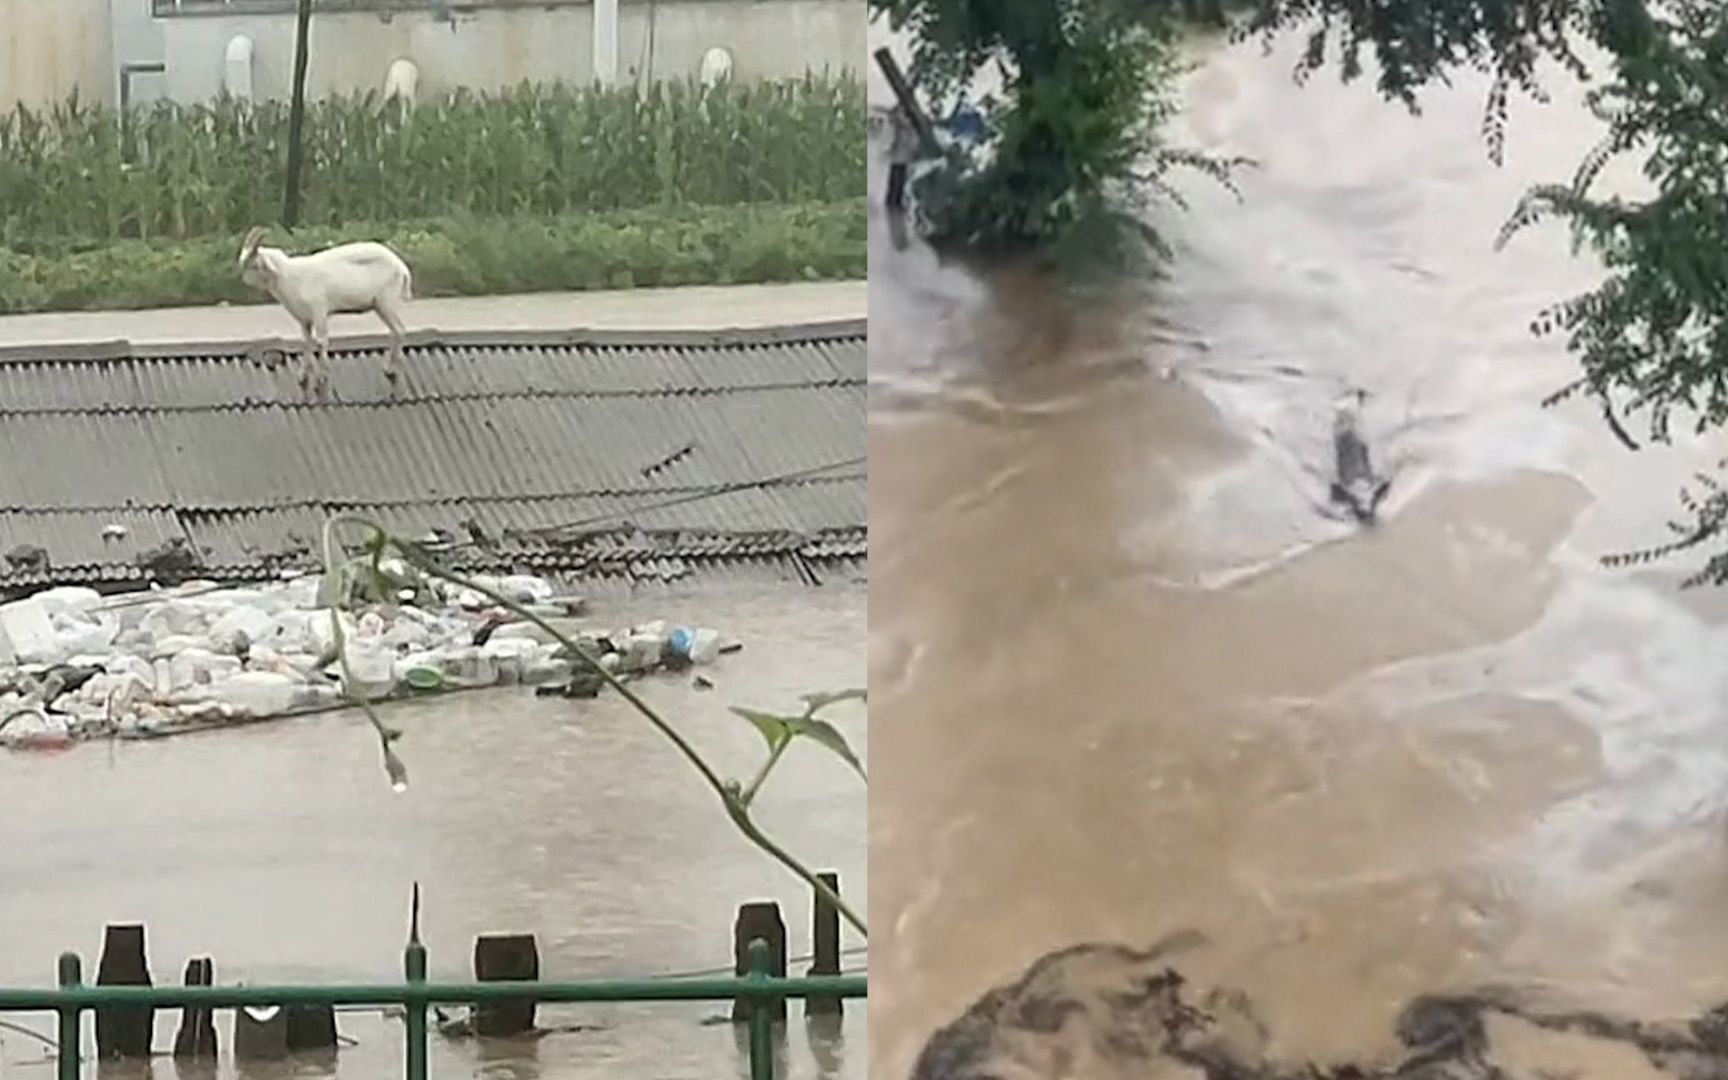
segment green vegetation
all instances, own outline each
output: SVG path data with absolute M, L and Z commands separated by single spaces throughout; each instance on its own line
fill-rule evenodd
M 296 252 L 354 239 L 380 239 L 395 246 L 413 266 L 419 296 L 662 285 L 747 283 L 864 276 L 864 91 L 861 81 L 811 76 L 782 82 L 703 89 L 690 83 L 606 91 L 527 85 L 491 96 L 463 92 L 407 110 L 372 95 L 329 99 L 309 106 L 306 128 L 307 182 L 301 228 L 271 241 Z M 157 104 L 128 114 L 72 101 L 42 113 L 21 108 L 0 116 L 0 312 L 146 307 L 259 299 L 240 281 L 235 261 L 246 228 L 276 223 L 283 182 L 288 105 L 221 100 L 198 105 Z
M 821 203 L 718 206 L 681 206 L 566 214 L 556 217 L 449 217 L 418 222 L 366 223 L 298 230 L 291 240 L 277 234 L 269 240 L 297 251 L 355 239 L 381 239 L 400 251 L 413 268 L 415 296 L 466 295 L 533 291 L 863 278 L 866 272 L 865 209 L 862 197 Z M 236 233 L 192 240 L 124 241 L 94 249 L 27 254 L 0 250 L 0 312 L 120 309 L 260 300 L 241 280 L 236 266 L 242 236 Z
M 1506 103 L 1513 88 L 1541 98 L 1536 66 L 1543 60 L 1591 86 L 1585 100 L 1605 132 L 1567 181 L 1538 185 L 1513 210 L 1499 242 L 1544 218 L 1559 218 L 1570 225 L 1575 242 L 1597 256 L 1607 273 L 1598 287 L 1537 314 L 1532 327 L 1537 334 L 1563 334 L 1583 373 L 1549 400 L 1586 391 L 1599 399 L 1616 434 L 1633 446 L 1614 415 L 1643 413 L 1652 440 L 1666 442 L 1677 414 L 1699 434 L 1728 422 L 1728 127 L 1728 22 L 1716 0 L 1402 0 L 1368 11 L 1337 0 L 1263 0 L 1248 32 L 1309 25 L 1308 69 L 1324 64 L 1329 41 L 1335 44 L 1345 79 L 1361 74 L 1358 56 L 1366 49 L 1377 59 L 1381 93 L 1415 107 L 1419 89 L 1466 64 L 1494 74 L 1483 121 L 1490 153 L 1497 161 L 1506 135 Z M 1671 524 L 1674 542 L 1607 560 L 1611 565 L 1635 564 L 1721 542 L 1728 527 L 1728 494 L 1714 478 L 1699 477 L 1699 487 L 1682 495 L 1683 521 Z M 1639 163 L 1647 188 L 1641 195 L 1602 193 L 1597 182 L 1610 162 L 1630 155 Z M 1688 583 L 1728 583 L 1728 553 L 1710 557 Z M 1581 57 L 1586 51 L 1601 58 L 1587 65 Z
M 859 80 L 811 78 L 755 85 L 723 85 L 707 92 L 688 84 L 605 91 L 528 85 L 492 96 L 463 93 L 407 111 L 371 95 L 311 103 L 306 124 L 307 180 L 302 222 L 314 226 L 425 219 L 460 213 L 496 216 L 570 213 L 631 207 L 832 201 L 863 195 L 865 104 Z M 287 104 L 220 100 L 207 105 L 162 104 L 133 111 L 124 133 L 115 111 L 69 102 L 41 115 L 22 109 L 0 118 L 0 247 L 27 252 L 104 244 L 120 239 L 191 238 L 233 234 L 279 220 L 288 120 Z
M 987 64 L 1002 64 L 1010 101 L 994 109 L 994 149 L 1007 164 L 993 169 L 952 168 L 929 184 L 976 187 L 931 200 L 933 234 L 976 244 L 998 241 L 1047 245 L 1073 227 L 1063 208 L 1101 196 L 1131 210 L 1121 195 L 1158 191 L 1159 160 L 1189 163 L 1161 148 L 1156 129 L 1169 107 L 1148 112 L 1111 80 L 1117 66 L 1148 55 L 1142 36 L 1166 42 L 1195 20 L 1227 22 L 1236 42 L 1291 31 L 1307 35 L 1298 77 L 1334 64 L 1346 82 L 1372 71 L 1381 94 L 1415 111 L 1425 88 L 1467 68 L 1491 75 L 1482 121 L 1487 153 L 1498 163 L 1507 137 L 1507 104 L 1513 91 L 1544 99 L 1540 71 L 1591 84 L 1586 100 L 1605 132 L 1567 180 L 1537 186 L 1511 213 L 1501 243 L 1537 220 L 1558 217 L 1607 269 L 1600 286 L 1538 314 L 1532 325 L 1538 334 L 1564 334 L 1583 376 L 1550 400 L 1585 391 L 1597 397 L 1621 438 L 1617 412 L 1645 414 L 1652 439 L 1665 442 L 1678 415 L 1698 433 L 1728 423 L 1728 85 L 1728 23 L 1719 0 L 1346 0 L 1066 0 L 1044 5 L 1021 0 L 869 0 L 916 36 L 913 81 L 939 107 Z M 1685 497 L 1675 542 L 1612 560 L 1631 564 L 1722 541 L 1728 533 L 1728 489 L 1705 477 Z M 1648 186 L 1641 196 L 1601 193 L 1596 183 L 1610 161 L 1634 155 Z M 1014 206 L 991 235 L 978 232 L 970 207 L 989 202 Z M 1171 68 L 1142 61 L 1153 102 L 1168 101 Z M 1692 581 L 1728 584 L 1728 552 L 1711 557 Z M 1131 167 L 1133 143 L 1154 163 Z
M 1041 246 L 1118 257 L 1167 252 L 1143 214 L 1150 195 L 1179 199 L 1167 178 L 1178 167 L 1197 170 L 1229 185 L 1232 169 L 1246 162 L 1220 159 L 1166 144 L 1159 130 L 1176 110 L 1175 82 L 1182 69 L 1175 52 L 1183 29 L 1204 16 L 1221 17 L 1210 3 L 1142 10 L 1120 0 L 1056 0 L 1039 4 L 1006 0 L 871 0 L 871 7 L 914 36 L 912 81 L 941 112 L 984 70 L 1001 73 L 1005 97 L 981 102 L 990 135 L 980 153 L 951 149 L 943 168 L 922 175 L 914 186 L 927 234 L 936 244 L 988 250 Z

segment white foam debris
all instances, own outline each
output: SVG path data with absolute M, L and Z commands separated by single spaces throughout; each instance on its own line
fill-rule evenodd
M 599 630 L 579 616 L 582 604 L 539 577 L 518 574 L 477 580 L 532 612 L 546 624 L 519 618 L 474 589 L 442 585 L 404 590 L 402 603 L 370 606 L 357 614 L 321 606 L 322 580 L 313 574 L 241 589 L 194 581 L 169 590 L 105 597 L 93 589 L 63 585 L 0 605 L 0 747 L 44 749 L 96 737 L 142 737 L 341 707 L 357 694 L 373 701 L 420 693 L 528 683 L 577 697 L 592 696 L 599 686 L 547 628 L 548 624 L 617 672 L 634 673 L 715 661 L 719 633 L 658 622 L 617 630 Z M 413 577 L 406 566 L 388 565 L 383 569 L 403 581 Z

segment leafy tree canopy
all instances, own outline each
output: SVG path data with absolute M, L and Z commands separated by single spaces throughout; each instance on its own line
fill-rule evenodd
M 1554 396 L 1591 392 L 1613 408 L 1645 416 L 1652 439 L 1666 440 L 1677 415 L 1699 432 L 1728 422 L 1728 5 L 1718 0 L 1196 0 L 871 0 L 872 7 L 915 36 L 914 75 L 932 93 L 946 92 L 988 63 L 1000 64 L 1015 101 L 1030 101 L 1049 88 L 1065 108 L 1088 119 L 1075 130 L 1116 130 L 1115 102 L 1065 94 L 1040 73 L 1082 40 L 1075 28 L 1095 27 L 1095 49 L 1109 50 L 1140 32 L 1167 43 L 1185 23 L 1227 21 L 1238 41 L 1292 32 L 1307 36 L 1298 78 L 1334 63 L 1345 81 L 1363 76 L 1371 58 L 1381 94 L 1417 110 L 1422 89 L 1463 69 L 1491 76 L 1483 120 L 1487 150 L 1497 162 L 1504 146 L 1508 98 L 1515 89 L 1542 100 L 1543 65 L 1590 85 L 1585 101 L 1604 127 L 1603 139 L 1579 164 L 1569 180 L 1536 186 L 1513 210 L 1500 243 L 1535 222 L 1554 217 L 1569 223 L 1576 243 L 1597 255 L 1607 274 L 1597 287 L 1538 314 L 1532 327 L 1538 334 L 1562 334 L 1583 368 L 1580 379 Z M 1675 524 L 1676 542 L 1618 560 L 1637 561 L 1698 547 L 1728 530 L 1728 493 L 1712 480 L 1684 499 L 1687 521 Z M 1638 162 L 1647 185 L 1639 195 L 1602 192 L 1597 184 L 1607 163 L 1624 155 Z M 1120 147 L 1077 188 L 1106 198 L 1112 182 L 1136 179 Z M 1728 583 L 1728 553 L 1713 558 L 1695 580 Z M 1200 163 L 1216 173 L 1230 164 L 1178 153 L 1174 164 Z M 1168 64 L 1152 76 L 1148 90 L 1162 86 L 1175 69 Z M 1161 120 L 1171 107 L 1166 93 L 1164 111 L 1135 118 L 1141 126 Z

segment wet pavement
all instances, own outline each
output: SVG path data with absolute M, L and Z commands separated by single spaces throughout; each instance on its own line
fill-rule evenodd
M 728 967 L 736 904 L 763 898 L 781 902 L 794 958 L 810 953 L 809 902 L 796 882 L 737 836 L 706 787 L 660 736 L 614 695 L 588 703 L 536 698 L 528 687 L 472 692 L 390 707 L 413 782 L 405 794 L 393 795 L 379 763 L 376 741 L 362 719 L 347 712 L 146 743 L 86 744 L 59 755 L 0 754 L 0 985 L 50 986 L 57 953 L 73 948 L 93 973 L 104 922 L 144 921 L 156 981 L 177 982 L 188 957 L 213 956 L 218 983 L 393 981 L 400 975 L 411 882 L 420 881 L 432 979 L 467 981 L 474 936 L 491 931 L 538 934 L 543 978 L 574 979 L 685 973 Z M 600 625 L 667 617 L 720 627 L 746 647 L 706 670 L 717 686 L 700 692 L 684 677 L 652 677 L 639 685 L 727 775 L 748 775 L 761 758 L 761 737 L 728 706 L 795 710 L 799 694 L 861 684 L 866 603 L 863 588 L 719 585 L 594 604 Z M 747 1074 L 731 1025 L 703 1022 L 728 1010 L 723 1003 L 541 1009 L 543 1026 L 597 1025 L 531 1042 L 433 1041 L 433 1075 L 526 1078 L 649 1077 L 696 1080 Z M 760 805 L 764 826 L 817 866 L 839 870 L 846 894 L 865 904 L 865 788 L 848 767 L 815 747 L 797 747 L 768 785 Z M 851 1080 L 864 1076 L 865 1009 L 850 1003 L 840 1029 L 811 1031 L 793 1006 L 781 1076 Z M 336 1071 L 315 1060 L 244 1070 L 247 1078 L 401 1076 L 402 1024 L 373 1015 L 344 1015 L 340 1028 L 359 1043 L 341 1053 Z M 0 1073 L 23 1080 L 53 1075 L 40 1040 L 0 1028 Z M 869 756 L 862 711 L 834 713 L 860 755 Z M 49 1017 L 16 1015 L 0 1018 L 49 1034 Z M 848 968 L 863 966 L 862 942 L 845 931 Z M 156 1045 L 170 1046 L 175 1017 L 159 1013 Z M 154 1075 L 178 1075 L 165 1058 Z
M 1685 562 L 1634 573 L 1601 569 L 1600 555 L 1663 540 L 1679 484 L 1721 454 L 1708 442 L 1628 454 L 1588 402 L 1539 408 L 1577 370 L 1558 344 L 1530 337 L 1530 317 L 1595 280 L 1559 229 L 1533 232 L 1495 254 L 1494 235 L 1528 183 L 1567 178 L 1598 130 L 1559 81 L 1554 106 L 1516 105 L 1505 167 L 1490 165 L 1479 134 L 1486 86 L 1473 78 L 1428 96 L 1421 119 L 1327 75 L 1298 90 L 1290 44 L 1265 57 L 1253 46 L 1212 55 L 1190 81 L 1187 141 L 1259 159 L 1241 202 L 1193 181 L 1193 212 L 1161 221 L 1180 252 L 1170 277 L 1080 298 L 1024 266 L 974 274 L 895 241 L 879 214 L 871 228 L 871 680 L 878 728 L 870 832 L 878 933 L 873 964 L 871 1076 L 904 1079 L 934 1031 L 1056 950 L 1092 941 L 1140 949 L 1190 931 L 1201 941 L 1179 954 L 1182 974 L 1251 1001 L 1257 1061 L 1384 1064 L 1404 1052 L 1397 1021 L 1416 999 L 1501 983 L 1542 1002 L 1652 1020 L 1681 1019 L 1728 998 L 1728 713 L 1722 592 L 1678 593 Z M 1375 530 L 1326 514 L 1335 409 L 1360 390 L 1367 444 L 1394 482 Z M 1162 1077 L 1145 1062 L 1033 1055 L 986 1076 Z M 1596 1048 L 1508 1075 L 1634 1076 L 1620 1050 Z M 1144 991 L 1150 960 L 1129 974 L 1087 972 L 1037 1001 L 1106 1003 L 1118 977 Z

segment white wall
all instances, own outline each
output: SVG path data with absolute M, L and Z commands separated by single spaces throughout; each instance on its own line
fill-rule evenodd
M 108 0 L 0 0 L 0 109 L 9 109 L 19 102 L 34 107 L 61 101 L 75 92 L 86 101 L 110 103 L 114 100 L 116 82 L 110 65 L 111 41 L 108 19 Z
M 151 0 L 0 0 L 0 111 L 22 102 L 36 106 L 63 100 L 75 91 L 87 101 L 117 102 L 120 65 L 129 62 L 166 62 L 166 74 L 134 76 L 133 98 L 141 103 L 163 96 L 194 101 L 215 95 L 221 86 L 226 42 L 242 32 L 256 41 L 255 87 L 260 96 L 286 96 L 291 78 L 294 25 L 293 13 L 151 16 Z M 495 88 L 526 80 L 588 83 L 592 78 L 592 11 L 586 4 L 478 10 L 441 18 L 430 11 L 325 13 L 315 16 L 308 89 L 315 95 L 381 87 L 391 61 L 405 57 L 419 65 L 421 94 L 436 94 L 454 87 Z M 865 3 L 853 0 L 621 0 L 618 73 L 623 81 L 694 76 L 707 49 L 720 45 L 733 53 L 734 77 L 745 80 L 797 76 L 808 70 L 859 73 L 865 61 Z
M 592 80 L 592 10 L 585 5 L 544 8 L 483 9 L 441 18 L 427 11 L 326 13 L 314 17 L 308 83 L 312 96 L 381 87 L 390 64 L 401 57 L 419 67 L 421 95 L 433 95 L 457 86 L 496 88 L 527 80 L 586 83 Z M 749 80 L 802 75 L 806 70 L 859 71 L 865 48 L 864 4 L 859 0 L 662 0 L 656 3 L 626 2 L 620 11 L 619 74 L 621 81 L 693 77 L 706 50 L 718 44 L 734 53 L 734 77 Z M 225 45 L 236 34 L 246 33 L 256 42 L 255 88 L 261 98 L 289 93 L 293 59 L 294 17 L 285 13 L 170 17 L 157 20 L 167 69 L 162 92 L 180 101 L 213 96 L 220 89 Z

